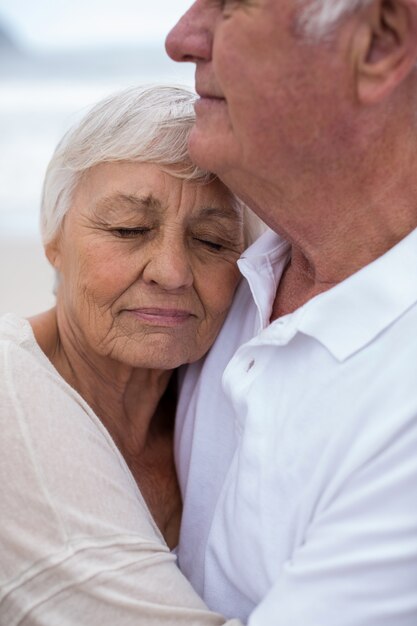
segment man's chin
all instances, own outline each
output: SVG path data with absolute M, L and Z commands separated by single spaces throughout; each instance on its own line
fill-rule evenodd
M 246 191 L 248 180 L 248 176 L 247 171 L 242 170 L 240 162 L 241 152 L 235 142 L 232 142 L 230 136 L 213 131 L 208 131 L 206 127 L 201 127 L 197 121 L 190 134 L 188 146 L 190 156 L 193 162 L 201 168 L 216 175 L 233 193 L 240 197 L 243 191 Z
M 222 140 L 222 134 L 211 127 L 204 121 L 200 121 L 198 118 L 190 134 L 188 142 L 188 148 L 191 159 L 195 163 L 201 168 L 217 175 L 220 177 L 226 167 L 226 152 L 224 144 Z

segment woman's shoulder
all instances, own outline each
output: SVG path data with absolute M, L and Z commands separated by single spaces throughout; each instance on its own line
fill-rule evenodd
M 51 383 L 58 374 L 54 375 L 54 369 L 38 345 L 29 322 L 25 319 L 11 313 L 0 316 L 0 398 L 9 388 L 23 388 L 28 379 L 39 382 L 42 378 L 49 379 Z
M 82 431 L 99 432 L 107 439 L 107 434 L 98 418 L 83 399 L 62 377 L 44 353 L 39 344 L 29 321 L 12 314 L 7 314 L 0 317 L 0 404 L 1 410 L 0 421 L 11 429 L 16 422 L 12 416 L 24 415 L 26 423 L 38 431 L 44 430 L 43 436 L 55 428 L 58 423 L 62 433 L 75 435 Z
M 7 313 L 0 316 L 0 345 L 2 350 L 4 350 L 6 346 L 21 346 L 28 342 L 33 335 L 30 324 L 27 320 L 12 313 Z
M 29 501 L 29 493 L 43 503 L 41 508 L 49 511 L 48 516 L 59 517 L 69 536 L 85 532 L 85 519 L 91 517 L 97 532 L 106 534 L 109 527 L 115 533 L 134 532 L 138 527 L 152 540 L 161 539 L 124 460 L 106 429 L 81 396 L 66 383 L 37 345 L 30 325 L 26 320 L 8 315 L 0 318 L 0 427 L 2 434 L 0 441 L 0 500 L 10 496 L 17 502 L 16 490 L 19 482 L 14 473 L 21 475 L 21 496 Z M 48 493 L 47 501 L 42 501 L 42 493 Z M 2 536 L 0 531 L 0 549 Z
M 142 561 L 156 553 L 167 560 L 169 553 L 128 469 L 110 436 L 83 400 L 58 374 L 37 345 L 29 323 L 15 316 L 2 316 L 0 322 L 0 496 L 3 505 L 0 535 L 0 552 L 2 556 L 2 570 L 0 574 L 0 587 L 25 591 L 30 601 L 37 602 L 40 586 L 48 597 L 54 597 L 55 588 L 64 577 L 77 587 L 85 571 L 92 570 L 91 578 L 95 577 L 102 563 L 117 571 L 143 557 Z M 50 573 L 53 568 L 53 586 Z
M 36 342 L 29 322 L 25 319 L 13 314 L 10 313 L 0 316 L 0 393 L 5 390 L 6 386 L 12 382 L 18 383 L 22 376 L 33 374 L 35 369 L 38 373 L 42 366 L 42 354 Z
M 103 432 L 102 424 L 81 397 L 61 376 L 44 353 L 38 343 L 29 321 L 12 314 L 7 314 L 0 317 L 0 423 L 4 433 L 16 429 L 23 418 L 27 429 L 37 433 L 42 432 L 42 437 L 46 439 L 46 434 L 54 432 L 58 423 L 61 433 L 70 438 L 83 431 L 89 431 L 94 434 L 98 431 L 106 438 L 107 433 Z

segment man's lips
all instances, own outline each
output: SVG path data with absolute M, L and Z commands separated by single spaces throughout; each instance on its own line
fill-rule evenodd
M 196 113 L 201 110 L 218 108 L 225 105 L 225 99 L 220 97 L 215 96 L 203 95 L 199 99 L 195 101 L 194 106 Z
M 187 310 L 167 308 L 147 307 L 142 308 L 130 309 L 126 310 L 137 319 L 150 324 L 158 326 L 169 326 L 173 327 L 180 326 L 186 323 L 196 316 L 191 312 Z
M 223 100 L 224 98 L 222 94 L 218 93 L 217 94 L 214 90 L 212 91 L 204 89 L 197 89 L 197 93 L 200 98 L 215 99 L 219 99 Z
M 201 84 L 196 84 L 196 92 L 200 100 L 205 100 L 224 101 L 225 99 L 223 95 L 220 90 L 219 90 L 214 87 L 212 88 L 208 85 L 204 86 Z
M 224 101 L 225 99 L 221 94 L 204 90 L 197 90 L 197 93 L 199 97 L 199 100 L 213 100 Z

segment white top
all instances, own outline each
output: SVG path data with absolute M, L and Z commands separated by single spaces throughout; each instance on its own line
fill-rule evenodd
M 61 378 L 37 345 L 29 323 L 10 314 L 0 319 L 0 626 L 217 626 L 225 620 L 209 613 L 178 569 L 154 522 L 127 466 L 106 429 L 80 396 Z
M 300 309 L 268 324 L 277 285 L 289 254 L 288 246 L 269 231 L 248 250 L 239 264 L 244 277 L 228 319 L 204 364 L 190 367 L 184 383 L 176 431 L 176 453 L 185 506 L 179 552 L 179 565 L 211 608 L 247 621 L 253 626 L 417 626 L 417 236 L 417 229 L 389 252 L 336 287 L 312 299 Z

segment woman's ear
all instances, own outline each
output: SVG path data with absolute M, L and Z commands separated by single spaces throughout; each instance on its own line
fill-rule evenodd
M 45 245 L 44 250 L 45 250 L 45 254 L 50 264 L 58 271 L 60 270 L 61 262 L 60 241 L 60 237 L 58 234 L 52 241 Z
M 357 98 L 363 104 L 375 104 L 385 99 L 404 80 L 417 64 L 417 0 L 374 0 L 368 8 L 362 12 L 354 40 L 357 80 Z

